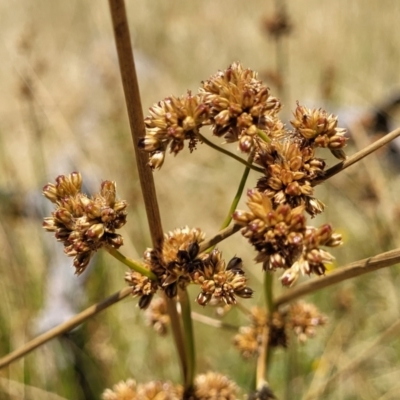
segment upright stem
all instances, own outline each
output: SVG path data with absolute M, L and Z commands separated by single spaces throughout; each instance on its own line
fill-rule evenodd
M 269 328 L 272 315 L 274 308 L 273 296 L 272 292 L 273 280 L 273 276 L 270 272 L 266 271 L 264 274 L 264 292 L 265 300 L 268 310 L 268 314 L 269 324 L 264 327 L 262 336 L 262 340 L 260 348 L 260 352 L 257 360 L 256 381 L 256 389 L 260 389 L 262 387 L 266 384 L 267 375 L 268 355 L 269 345 L 268 347 L 269 339 Z
M 136 72 L 134 61 L 124 0 L 109 0 L 110 12 L 111 14 L 120 69 L 130 126 L 136 158 L 136 162 L 150 230 L 153 246 L 156 249 L 160 249 L 163 241 L 163 232 L 153 177 L 152 173 L 147 164 L 148 160 L 148 156 L 143 152 L 141 152 L 138 146 L 139 139 L 145 136 L 145 128 L 142 108 Z M 167 302 L 168 310 L 171 320 L 171 325 L 180 360 L 184 380 L 186 381 L 188 372 L 187 357 L 182 339 L 183 334 L 181 328 L 175 302 L 165 297 Z
M 196 357 L 195 350 L 194 335 L 191 312 L 190 301 L 188 294 L 186 289 L 179 292 L 179 299 L 181 307 L 182 314 L 182 318 L 185 343 L 186 352 L 188 357 L 188 372 L 185 383 L 185 388 L 187 392 L 190 392 L 193 386 L 193 382 L 195 373 Z

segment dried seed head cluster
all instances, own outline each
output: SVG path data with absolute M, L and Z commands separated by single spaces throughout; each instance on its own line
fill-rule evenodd
M 272 271 L 281 268 L 286 270 L 282 278 L 282 283 L 288 286 L 292 285 L 300 274 L 309 274 L 314 273 L 320 275 L 325 272 L 325 264 L 333 261 L 333 255 L 319 248 L 319 246 L 327 246 L 331 247 L 341 245 L 341 235 L 334 233 L 330 225 L 326 224 L 319 228 L 307 227 L 304 212 L 304 206 L 292 208 L 287 204 L 280 204 L 275 208 L 269 196 L 256 190 L 248 190 L 248 206 L 250 211 L 237 210 L 233 215 L 235 222 L 243 226 L 242 233 L 256 249 L 258 253 L 256 257 L 256 262 L 263 262 L 263 270 Z
M 283 129 L 283 125 L 276 117 L 281 107 L 278 99 L 270 95 L 269 88 L 257 79 L 257 74 L 249 69 L 245 69 L 238 63 L 233 63 L 227 70 L 221 71 L 204 82 L 200 91 L 204 95 L 203 100 L 210 110 L 210 121 L 214 135 L 225 138 L 228 143 L 239 141 L 239 148 L 244 152 L 248 153 L 255 147 L 259 130 L 265 130 L 269 136 L 279 134 Z
M 166 334 L 168 330 L 168 326 L 170 322 L 170 318 L 167 309 L 167 305 L 165 299 L 160 297 L 161 298 L 154 299 L 151 303 L 145 314 L 148 325 L 152 326 L 155 331 L 162 336 Z
M 247 279 L 242 268 L 242 260 L 237 257 L 232 258 L 227 265 L 225 263 L 220 252 L 216 248 L 209 254 L 202 256 L 203 267 L 193 273 L 193 281 L 201 286 L 201 291 L 197 297 L 197 302 L 201 305 L 205 305 L 211 301 L 215 304 L 223 302 L 226 304 L 236 304 L 236 296 L 244 298 L 252 298 L 253 290 L 246 285 Z
M 162 289 L 168 297 L 172 298 L 177 296 L 179 288 L 183 289 L 191 283 L 201 286 L 201 291 L 197 298 L 197 302 L 202 305 L 207 305 L 210 301 L 214 303 L 236 304 L 236 296 L 244 298 L 250 298 L 254 292 L 246 285 L 247 279 L 242 268 L 242 260 L 236 256 L 226 265 L 219 251 L 215 249 L 209 254 L 199 254 L 199 242 L 203 240 L 205 236 L 201 230 L 196 228 L 192 229 L 185 227 L 165 234 L 161 250 L 147 249 L 144 256 L 145 267 L 156 275 L 157 281 L 152 281 L 136 272 L 127 272 L 125 279 L 133 288 L 133 294 L 140 296 L 139 306 L 144 309 L 149 305 L 152 297 L 157 289 Z
M 258 355 L 262 341 L 263 331 L 267 323 L 267 314 L 265 309 L 258 307 L 254 307 L 251 309 L 250 320 L 250 326 L 243 326 L 239 328 L 239 333 L 234 336 L 233 340 L 233 344 L 241 354 L 243 358 L 248 359 Z
M 162 101 L 150 108 L 150 116 L 145 119 L 145 123 L 148 130 L 146 136 L 140 141 L 139 146 L 150 154 L 149 164 L 153 170 L 161 167 L 164 161 L 165 153 L 169 145 L 170 152 L 176 154 L 183 149 L 185 140 L 189 140 L 189 148 L 191 152 L 194 149 L 198 140 L 198 130 L 208 118 L 208 108 L 199 95 L 192 95 L 190 92 L 185 96 L 178 98 L 171 96 Z
M 294 114 L 294 120 L 290 121 L 292 125 L 308 142 L 308 144 L 317 147 L 321 147 L 330 149 L 334 156 L 340 159 L 345 159 L 345 154 L 342 149 L 346 144 L 347 139 L 345 136 L 346 130 L 342 128 L 337 128 L 338 119 L 335 115 L 329 114 L 324 110 L 320 109 L 309 109 L 298 104 Z
M 250 320 L 250 325 L 239 327 L 239 332 L 235 336 L 232 342 L 243 358 L 247 359 L 258 355 L 260 351 L 262 343 L 262 337 L 265 326 L 269 327 L 268 333 L 270 346 L 276 347 L 278 346 L 287 347 L 288 339 L 287 332 L 293 331 L 301 343 L 305 343 L 307 339 L 314 336 L 316 328 L 325 324 L 327 320 L 325 316 L 320 313 L 315 305 L 301 301 L 290 305 L 289 310 L 284 312 L 278 311 L 274 311 L 269 319 L 265 308 L 255 307 L 251 309 Z
M 238 393 L 239 389 L 235 382 L 234 382 L 224 375 L 214 372 L 207 372 L 206 374 L 198 375 L 195 379 L 195 396 L 196 400 L 236 400 Z
M 57 240 L 63 242 L 65 254 L 74 258 L 74 264 L 77 274 L 82 273 L 87 266 L 94 252 L 103 246 L 107 246 L 117 249 L 123 244 L 123 237 L 115 232 L 126 223 L 127 212 L 126 211 L 127 205 L 126 201 L 116 199 L 116 182 L 102 181 L 99 193 L 90 198 L 81 192 L 82 178 L 80 173 L 74 172 L 67 176 L 61 175 L 57 177 L 55 184 L 48 183 L 43 189 L 44 196 L 55 204 L 56 208 L 51 217 L 44 218 L 43 228 L 50 232 L 54 232 Z
M 314 185 L 323 178 L 326 164 L 322 158 L 316 157 L 316 148 L 327 148 L 338 158 L 345 159 L 343 149 L 346 144 L 345 130 L 338 127 L 338 118 L 321 109 L 309 109 L 298 104 L 291 122 L 292 130 L 287 129 L 278 116 L 281 106 L 279 100 L 270 95 L 269 88 L 259 81 L 255 72 L 244 68 L 238 62 L 234 64 L 203 82 L 198 95 L 179 99 L 170 98 L 150 109 L 151 115 L 145 120 L 149 130 L 141 142 L 143 148 L 150 153 L 150 164 L 153 168 L 161 165 L 167 145 L 171 143 L 171 151 L 176 154 L 182 149 L 184 140 L 188 139 L 191 150 L 201 138 L 198 133 L 201 126 L 210 125 L 215 136 L 222 137 L 229 143 L 237 142 L 240 150 L 251 155 L 254 162 L 262 167 L 264 172 L 254 189 L 248 191 L 250 212 L 237 210 L 234 214 L 234 221 L 243 226 L 242 233 L 254 246 L 258 252 L 256 260 L 263 263 L 265 270 L 286 269 L 282 279 L 283 284 L 291 286 L 300 274 L 324 274 L 326 264 L 334 258 L 318 246 L 336 246 L 341 244 L 341 236 L 332 232 L 330 225 L 325 225 L 317 229 L 305 226 L 305 211 L 313 217 L 324 210 L 324 204 L 314 196 Z M 171 267 L 165 268 L 165 263 L 161 262 L 167 276 L 162 278 L 163 286 L 182 280 L 185 275 Z M 209 301 L 210 289 L 214 287 L 212 283 L 202 284 L 203 290 L 198 299 L 200 303 Z M 186 251 L 190 259 L 197 251 L 192 243 Z M 157 254 L 153 259 L 161 259 Z M 179 260 L 174 265 L 182 265 Z M 236 275 L 235 286 L 239 280 Z M 229 303 L 228 296 L 223 299 Z M 175 287 L 169 289 L 174 293 Z
M 257 186 L 257 190 L 267 195 L 273 202 L 275 206 L 285 203 L 292 207 L 296 207 L 300 205 L 305 205 L 305 209 L 309 214 L 313 216 L 323 211 L 324 207 L 323 203 L 313 197 L 313 192 L 312 181 L 317 178 L 323 176 L 323 171 L 325 167 L 325 162 L 321 159 L 314 157 L 314 150 L 310 147 L 301 148 L 296 142 L 284 141 L 286 142 L 274 142 L 269 146 L 262 149 L 256 154 L 256 162 L 262 166 L 265 171 L 265 175 L 258 180 Z
M 306 342 L 308 338 L 311 338 L 315 336 L 315 331 L 316 327 L 325 325 L 328 319 L 322 314 L 320 312 L 316 306 L 310 303 L 307 303 L 303 301 L 300 301 L 291 305 L 288 316 L 290 327 L 298 338 L 298 340 L 302 343 Z
M 129 379 L 126 381 L 122 381 L 115 385 L 114 385 L 112 389 L 107 389 L 103 392 L 102 397 L 103 400 L 181 400 L 183 391 L 182 387 L 173 385 L 169 382 L 152 381 L 144 384 L 137 384 L 135 380 Z

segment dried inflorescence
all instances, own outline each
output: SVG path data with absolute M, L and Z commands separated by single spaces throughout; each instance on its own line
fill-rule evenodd
M 247 279 L 242 267 L 242 260 L 236 256 L 226 265 L 220 252 L 216 249 L 209 253 L 199 254 L 199 242 L 203 240 L 205 236 L 201 230 L 196 228 L 192 229 L 185 227 L 165 234 L 164 240 L 161 250 L 147 249 L 144 256 L 145 267 L 157 277 L 157 281 L 152 281 L 136 272 L 127 272 L 125 279 L 133 288 L 133 294 L 141 297 L 139 303 L 140 308 L 145 308 L 149 305 L 154 293 L 159 289 L 163 290 L 168 297 L 172 298 L 177 296 L 180 289 L 184 290 L 190 283 L 201 285 L 201 291 L 197 298 L 197 302 L 202 305 L 206 305 L 211 301 L 215 303 L 236 304 L 236 296 L 244 298 L 250 298 L 254 292 L 246 285 Z
M 259 139 L 258 132 L 263 130 L 269 137 L 279 136 L 283 130 L 284 126 L 276 117 L 281 105 L 277 98 L 270 95 L 269 88 L 257 79 L 257 74 L 252 70 L 243 68 L 239 63 L 233 63 L 227 70 L 219 72 L 203 83 L 201 90 L 204 102 L 210 109 L 210 122 L 214 135 L 219 137 L 223 136 L 228 143 L 239 141 L 239 147 L 241 151 L 248 153 L 255 148 Z
M 155 331 L 160 335 L 166 335 L 168 330 L 168 326 L 170 322 L 170 318 L 168 313 L 167 306 L 165 299 L 160 297 L 161 298 L 154 299 L 151 303 L 145 314 L 148 325 L 152 326 Z
M 153 170 L 161 167 L 164 161 L 165 153 L 168 147 L 175 155 L 183 149 L 185 140 L 189 140 L 189 149 L 192 151 L 196 146 L 198 139 L 198 130 L 208 118 L 209 110 L 207 106 L 203 101 L 201 95 L 193 95 L 189 92 L 187 95 L 179 98 L 173 96 L 169 97 L 150 108 L 150 116 L 145 119 L 147 130 L 146 136 L 140 141 L 139 146 L 150 154 L 149 164 Z
M 109 181 L 102 181 L 99 193 L 90 198 L 81 192 L 82 180 L 81 174 L 76 171 L 67 176 L 61 175 L 57 177 L 55 184 L 48 183 L 43 189 L 43 195 L 57 206 L 51 217 L 44 218 L 43 227 L 50 232 L 54 232 L 57 240 L 63 242 L 65 254 L 74 258 L 74 266 L 78 275 L 85 270 L 94 252 L 102 247 L 107 246 L 117 249 L 123 244 L 123 237 L 115 232 L 126 223 L 127 211 L 126 213 L 127 203 L 123 200 L 116 200 L 116 183 Z
M 327 317 L 320 313 L 320 312 L 316 306 L 310 303 L 307 303 L 303 301 L 300 301 L 291 305 L 288 316 L 290 328 L 298 338 L 301 343 L 305 343 L 307 339 L 315 336 L 315 331 L 316 327 L 325 325 L 327 321 Z
M 138 384 L 134 379 L 129 379 L 126 381 L 122 381 L 115 385 L 114 385 L 112 389 L 107 389 L 103 392 L 102 397 L 103 400 L 178 400 L 182 399 L 183 390 L 181 386 L 173 384 L 169 382 L 153 381 L 143 384 Z
M 298 141 L 286 141 L 284 142 L 274 142 L 257 152 L 256 157 L 256 162 L 264 168 L 265 172 L 264 176 L 259 179 L 256 188 L 259 191 L 267 195 L 273 202 L 275 206 L 285 203 L 293 207 L 304 205 L 307 212 L 313 216 L 323 211 L 324 207 L 323 203 L 313 197 L 314 190 L 312 184 L 313 180 L 322 176 L 325 166 L 325 162 L 321 159 L 315 157 L 314 150 L 310 147 L 301 147 Z
M 338 158 L 345 159 L 343 148 L 346 144 L 345 129 L 338 128 L 338 118 L 321 109 L 309 109 L 298 104 L 291 122 L 292 130 L 287 129 L 278 116 L 281 106 L 280 101 L 271 95 L 269 89 L 258 79 L 256 73 L 235 62 L 225 70 L 221 71 L 202 83 L 199 94 L 193 97 L 190 93 L 184 99 L 169 98 L 150 109 L 151 115 L 145 120 L 149 130 L 141 142 L 143 148 L 150 153 L 150 166 L 160 167 L 168 144 L 175 155 L 182 149 L 184 140 L 189 140 L 190 149 L 202 138 L 198 135 L 200 127 L 210 125 L 214 135 L 225 139 L 227 143 L 238 142 L 239 150 L 249 154 L 252 161 L 262 167 L 263 173 L 254 189 L 248 191 L 250 211 L 236 211 L 233 216 L 235 222 L 243 226 L 242 233 L 254 246 L 258 252 L 256 262 L 263 262 L 264 270 L 286 269 L 282 279 L 283 284 L 290 286 L 301 273 L 322 275 L 325 271 L 325 264 L 333 260 L 333 256 L 318 247 L 341 245 L 341 236 L 332 232 L 329 224 L 318 228 L 306 227 L 304 213 L 314 216 L 324 211 L 324 204 L 314 196 L 314 185 L 324 179 L 326 162 L 315 155 L 318 148 L 327 148 Z M 167 290 L 176 293 L 175 282 L 184 281 L 185 275 L 179 271 L 182 261 L 178 260 L 175 264 L 177 271 L 161 262 L 167 276 L 162 276 L 163 286 L 170 286 Z M 200 303 L 207 302 L 213 283 L 208 286 L 202 283 L 203 290 L 198 299 Z M 193 244 L 188 250 L 189 258 L 197 252 Z M 152 269 L 161 255 L 153 255 Z M 225 296 L 225 301 L 229 302 L 229 296 Z M 189 264 L 193 267 L 193 262 L 189 260 Z
M 250 211 L 237 210 L 233 215 L 235 222 L 243 226 L 242 233 L 257 250 L 256 262 L 263 262 L 263 269 L 267 271 L 273 271 L 279 268 L 286 270 L 282 278 L 282 283 L 288 286 L 292 285 L 300 274 L 309 274 L 313 273 L 321 275 L 325 272 L 325 264 L 333 261 L 333 256 L 318 247 L 320 246 L 334 247 L 341 244 L 341 235 L 334 233 L 329 224 L 324 225 L 319 228 L 307 227 L 304 212 L 304 206 L 292 208 L 287 204 L 280 204 L 275 208 L 269 196 L 256 190 L 249 190 L 248 194 Z
M 206 374 L 198 375 L 195 379 L 195 400 L 236 400 L 238 393 L 239 389 L 235 382 L 234 382 L 224 375 L 214 372 L 207 372 Z
M 342 128 L 337 128 L 338 119 L 335 115 L 329 114 L 324 110 L 320 109 L 309 109 L 298 104 L 294 114 L 295 119 L 290 121 L 293 127 L 306 139 L 309 146 L 316 147 L 329 148 L 334 156 L 342 160 L 346 158 L 345 154 L 342 149 L 346 144 L 347 139 L 345 136 L 346 130 Z
M 256 307 L 252 307 L 250 315 L 250 325 L 239 327 L 239 332 L 235 336 L 232 342 L 243 358 L 247 359 L 259 355 L 262 344 L 262 338 L 265 327 L 268 327 L 268 342 L 270 346 L 275 347 L 281 346 L 286 348 L 288 343 L 288 332 L 293 331 L 301 343 L 305 343 L 307 339 L 315 336 L 315 331 L 318 326 L 323 326 L 327 320 L 325 316 L 321 314 L 317 307 L 310 303 L 300 301 L 290 305 L 289 309 L 284 311 L 274 311 L 270 317 L 264 308 Z

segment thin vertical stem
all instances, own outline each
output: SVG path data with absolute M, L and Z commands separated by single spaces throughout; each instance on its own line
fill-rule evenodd
M 136 162 L 150 230 L 153 247 L 160 250 L 163 240 L 163 232 L 152 172 L 147 164 L 149 158 L 145 153 L 140 151 L 138 144 L 140 138 L 145 136 L 145 128 L 142 108 L 134 60 L 124 0 L 109 0 L 110 11 L 111 15 L 122 81 L 132 137 L 136 158 Z M 182 339 L 183 335 L 180 324 L 175 302 L 165 297 L 167 302 L 168 310 L 171 320 L 171 325 L 175 342 L 180 360 L 184 380 L 186 380 L 188 371 L 186 351 Z
M 139 139 L 145 136 L 145 128 L 140 95 L 135 66 L 124 0 L 109 0 L 111 14 L 117 50 L 122 81 L 134 148 L 139 178 L 144 199 L 145 205 L 152 240 L 154 248 L 158 248 L 162 245 L 163 237 L 163 233 L 160 214 L 157 200 L 153 176 L 151 170 L 148 166 L 148 155 L 139 149 L 138 145 Z
M 188 294 L 186 289 L 179 292 L 179 299 L 181 307 L 183 327 L 186 351 L 188 358 L 188 372 L 185 383 L 185 390 L 187 393 L 190 392 L 193 387 L 193 383 L 195 374 L 196 356 L 195 350 L 194 335 L 191 312 L 190 301 Z
M 260 352 L 258 356 L 257 362 L 256 379 L 256 389 L 259 389 L 266 384 L 267 380 L 267 371 L 269 347 L 268 345 L 269 341 L 269 329 L 270 323 L 264 327 L 262 338 L 262 342 L 260 346 Z M 265 300 L 268 310 L 268 318 L 270 322 L 274 308 L 273 296 L 272 292 L 273 280 L 273 276 L 270 272 L 266 271 L 264 274 L 264 292 Z

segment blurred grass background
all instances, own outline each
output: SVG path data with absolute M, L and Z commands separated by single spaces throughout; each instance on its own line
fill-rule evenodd
M 42 214 L 50 212 L 41 197 L 41 188 L 58 175 L 80 170 L 89 190 L 96 191 L 102 179 L 116 180 L 120 197 L 130 202 L 123 253 L 138 259 L 150 242 L 134 161 L 107 2 L 73 1 L 65 2 L 21 0 L 17 2 L 0 2 L 1 57 L 0 94 L 0 267 L 0 355 L 4 355 L 28 341 L 43 328 L 43 311 L 60 291 L 70 291 L 76 312 L 124 287 L 125 268 L 107 254 L 99 254 L 87 278 L 60 289 L 51 278 L 58 263 L 73 274 L 72 261 L 63 257 L 61 244 L 53 245 L 41 227 Z M 400 90 L 400 39 L 398 33 L 400 3 L 394 0 L 367 3 L 361 0 L 328 2 L 308 0 L 286 3 L 293 30 L 283 41 L 284 120 L 289 120 L 298 100 L 308 106 L 321 106 L 346 117 L 373 109 Z M 235 61 L 260 72 L 262 80 L 277 68 L 276 44 L 263 29 L 263 19 L 273 17 L 276 3 L 251 0 L 180 2 L 128 2 L 127 6 L 145 115 L 149 106 L 169 95 L 196 91 L 201 81 Z M 141 381 L 160 379 L 179 381 L 179 365 L 170 337 L 160 338 L 147 327 L 134 299 L 129 299 L 104 312 L 69 335 L 48 344 L 0 372 L 0 399 L 96 399 L 104 388 L 132 376 Z M 276 350 L 272 361 L 270 383 L 279 398 L 299 399 L 360 353 L 400 316 L 398 267 L 393 267 L 309 296 L 329 318 L 329 324 L 304 346 L 294 344 L 288 351 Z M 331 222 L 344 236 L 345 245 L 334 251 L 337 266 L 399 246 L 399 163 L 389 163 L 387 153 L 382 152 L 317 188 L 317 194 L 328 206 L 326 212 L 311 223 Z M 155 177 L 165 231 L 186 225 L 200 227 L 211 237 L 224 219 L 240 179 L 242 166 L 203 145 L 190 155 L 185 150 L 175 158 L 169 157 Z M 322 396 L 327 399 L 400 399 L 400 341 L 393 340 L 377 347 L 375 355 Z M 231 345 L 232 332 L 195 324 L 200 373 L 212 368 L 228 375 L 246 391 L 251 385 L 255 362 L 243 361 Z M 239 234 L 220 245 L 227 259 L 238 254 L 251 271 L 251 284 L 258 292 L 248 304 L 261 304 L 260 267 L 252 262 L 254 255 Z M 246 320 L 233 310 L 226 319 L 238 326 Z M 349 154 L 367 139 L 362 131 L 348 149 Z M 214 310 L 203 310 L 194 303 L 193 310 L 214 316 Z M 252 187 L 258 177 L 252 173 L 247 186 Z M 400 119 L 393 114 L 393 127 L 400 126 Z M 279 89 L 267 80 L 274 94 Z M 277 283 L 276 294 L 282 290 Z

